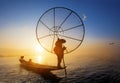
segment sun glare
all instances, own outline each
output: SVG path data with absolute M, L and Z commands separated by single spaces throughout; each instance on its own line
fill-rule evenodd
M 36 45 L 35 48 L 36 56 L 36 60 L 38 63 L 42 63 L 43 60 L 44 50 L 40 45 Z
M 43 52 L 43 48 L 39 45 L 38 44 L 35 48 L 36 52 Z

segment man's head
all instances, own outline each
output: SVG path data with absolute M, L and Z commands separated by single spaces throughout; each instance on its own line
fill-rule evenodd
M 59 37 L 57 41 L 61 43 L 66 43 L 66 40 L 64 39 L 59 39 Z
M 25 56 L 21 56 L 22 60 L 24 57 Z

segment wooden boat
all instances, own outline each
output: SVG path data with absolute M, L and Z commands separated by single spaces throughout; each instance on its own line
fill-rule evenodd
M 66 68 L 59 68 L 56 66 L 44 65 L 32 62 L 24 61 L 20 61 L 21 65 L 20 63 L 20 66 L 28 70 L 33 71 L 39 73 L 43 72 L 41 73 L 45 72 L 49 72 L 55 70 L 59 70 L 64 69 Z

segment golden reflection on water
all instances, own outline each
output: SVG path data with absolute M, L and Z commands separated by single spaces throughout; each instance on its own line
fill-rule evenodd
M 43 59 L 43 56 L 42 55 L 38 55 L 40 56 L 36 56 L 38 57 L 36 58 L 38 63 L 42 63 Z

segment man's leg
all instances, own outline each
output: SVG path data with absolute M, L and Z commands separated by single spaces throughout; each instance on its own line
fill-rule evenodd
M 57 57 L 58 59 L 58 65 L 57 63 L 58 68 L 61 68 L 61 64 L 60 66 L 62 59 L 61 57 Z

